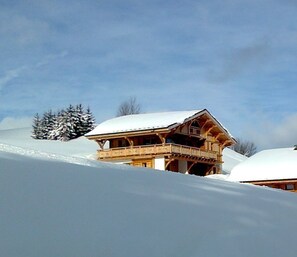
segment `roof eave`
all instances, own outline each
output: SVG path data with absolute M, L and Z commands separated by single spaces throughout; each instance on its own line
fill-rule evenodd
M 84 136 L 91 140 L 103 138 L 105 139 L 109 139 L 121 137 L 133 136 L 138 135 L 136 136 L 142 135 L 146 135 L 160 133 L 168 133 L 172 130 L 171 129 L 167 127 L 163 127 L 163 128 L 152 129 L 136 130 L 119 132 L 109 133 L 93 135 L 86 135 Z

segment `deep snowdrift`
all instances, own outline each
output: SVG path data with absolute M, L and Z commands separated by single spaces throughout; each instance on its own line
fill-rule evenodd
M 103 163 L 88 160 L 88 165 L 70 163 L 80 159 L 55 158 L 51 155 L 7 145 L 3 145 L 0 156 L 0 257 L 34 257 L 51 257 L 55 256 L 72 257 L 116 256 L 167 257 L 199 256 L 204 257 L 224 256 L 228 257 L 263 256 L 296 256 L 297 198 L 296 194 L 229 182 L 213 180 L 199 177 Z

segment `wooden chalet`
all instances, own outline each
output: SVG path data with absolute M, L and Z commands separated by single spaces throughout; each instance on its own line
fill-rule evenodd
M 234 144 L 235 140 L 221 124 L 205 109 L 203 110 L 140 114 L 117 117 L 106 121 L 100 124 L 92 131 L 85 135 L 87 138 L 95 141 L 99 144 L 100 148 L 97 153 L 98 160 L 129 164 L 134 166 L 147 167 L 163 170 L 169 170 L 175 172 L 188 173 L 202 176 L 221 173 L 222 155 L 222 150 L 226 147 Z
M 287 148 L 271 149 L 262 151 L 252 156 L 246 160 L 239 164 L 233 168 L 230 175 L 228 179 L 233 181 L 237 181 L 243 183 L 248 183 L 256 185 L 263 186 L 295 192 L 297 192 L 297 147 L 293 148 Z

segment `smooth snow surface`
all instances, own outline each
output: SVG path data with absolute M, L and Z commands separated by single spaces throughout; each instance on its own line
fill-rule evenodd
M 154 129 L 161 128 L 166 128 L 174 124 L 181 124 L 187 119 L 200 112 L 202 110 L 194 110 L 192 111 L 185 111 L 169 112 L 155 113 L 139 114 L 122 116 L 107 120 L 98 125 L 95 129 L 85 135 L 88 135 L 86 136 L 105 134 L 121 132 L 140 130 Z
M 133 256 L 150 257 L 182 257 L 186 256 L 199 257 L 232 257 L 277 256 L 295 257 L 297 250 L 296 237 L 297 195 L 283 191 L 236 183 L 216 180 L 194 176 L 127 166 L 108 164 L 75 157 L 43 152 L 37 149 L 31 149 L 29 143 L 24 147 L 2 142 L 0 130 L 0 257 L 51 257 L 55 256 L 72 257 L 129 257 Z M 61 143 L 59 151 L 67 152 L 68 147 L 66 143 Z M 37 141 L 42 145 L 43 141 Z
M 237 165 L 242 162 L 246 160 L 248 157 L 236 152 L 233 150 L 229 148 L 224 148 L 223 153 L 223 159 L 224 163 L 222 165 L 222 173 L 225 174 L 230 174 L 232 169 Z
M 234 167 L 228 179 L 232 181 L 253 181 L 264 180 L 287 179 L 297 179 L 297 150 L 293 150 L 293 148 L 281 148 L 277 149 L 265 150 L 260 152 L 252 156 L 246 160 Z
M 19 128 L 21 129 L 0 130 L 0 143 L 12 145 L 18 147 L 25 148 L 29 148 L 32 150 L 40 151 L 50 153 L 66 155 L 84 157 L 94 159 L 99 146 L 95 142 L 88 140 L 84 137 L 83 137 L 66 142 L 57 141 L 53 140 L 36 140 L 31 137 L 31 128 Z

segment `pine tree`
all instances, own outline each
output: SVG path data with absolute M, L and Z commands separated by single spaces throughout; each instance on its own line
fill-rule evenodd
M 57 140 L 66 141 L 70 140 L 69 126 L 68 117 L 67 111 L 62 111 L 57 118 L 57 122 L 55 128 L 52 132 L 52 137 L 56 139 Z
M 33 126 L 32 124 L 33 129 L 32 134 L 32 138 L 37 139 L 42 139 L 42 128 L 41 124 L 42 122 L 38 113 L 36 113 L 33 119 Z
M 54 127 L 56 117 L 52 110 L 48 110 L 50 111 L 45 112 L 42 119 L 41 123 L 42 129 L 42 138 L 45 139 L 49 139 L 50 130 L 51 131 L 52 131 Z
M 69 136 L 69 140 L 77 137 L 77 126 L 79 122 L 79 120 L 77 116 L 77 113 L 75 109 L 72 105 L 68 105 L 70 106 L 66 109 L 66 118 L 68 130 Z
M 75 108 L 77 120 L 76 127 L 75 125 L 76 133 L 77 137 L 79 137 L 83 135 L 84 135 L 84 110 L 82 105 L 80 104 L 75 107 Z
M 59 130 L 62 114 L 63 116 L 64 111 L 63 109 L 61 110 L 59 110 L 55 116 L 54 123 L 52 127 L 52 129 L 53 130 L 49 131 L 48 135 L 48 139 L 51 140 L 58 140 L 59 136 Z
M 91 112 L 89 107 L 88 107 L 86 112 L 83 117 L 84 127 L 83 135 L 89 132 L 94 129 L 95 125 L 95 119 L 92 113 Z
M 32 137 L 38 139 L 59 140 L 66 141 L 82 136 L 94 128 L 95 120 L 89 107 L 85 113 L 83 106 L 80 104 L 75 106 L 71 105 L 65 110 L 60 111 L 56 114 L 50 110 L 44 113 L 42 119 L 40 119 L 39 114 L 35 115 L 33 122 L 33 126 Z

